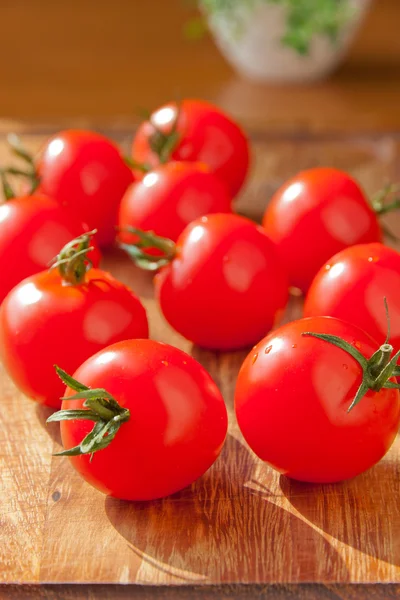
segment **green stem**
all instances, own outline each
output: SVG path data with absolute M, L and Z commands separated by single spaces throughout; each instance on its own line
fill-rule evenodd
M 369 369 L 370 374 L 377 379 L 381 374 L 385 368 L 390 362 L 393 351 L 393 346 L 387 343 L 385 343 L 380 347 L 379 352 L 379 358 L 375 364 L 371 365 Z

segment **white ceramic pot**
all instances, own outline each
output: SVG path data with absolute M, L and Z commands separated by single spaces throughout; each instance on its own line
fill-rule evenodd
M 252 80 L 281 83 L 314 81 L 325 77 L 336 68 L 344 57 L 372 0 L 349 0 L 351 15 L 343 27 L 336 42 L 332 42 L 327 36 L 315 35 L 312 40 L 308 54 L 302 55 L 292 48 L 284 45 L 281 40 L 286 30 L 286 11 L 281 5 L 260 3 L 256 7 L 249 9 L 239 3 L 233 18 L 227 18 L 225 14 L 215 13 L 206 15 L 210 29 L 221 52 L 240 74 Z

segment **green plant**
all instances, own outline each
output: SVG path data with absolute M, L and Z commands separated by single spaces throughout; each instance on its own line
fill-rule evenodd
M 351 15 L 351 9 L 349 5 L 349 0 L 200 0 L 200 6 L 206 13 L 217 16 L 223 16 L 231 20 L 233 28 L 240 34 L 240 16 L 237 10 L 251 10 L 258 5 L 265 3 L 281 5 L 287 12 L 287 24 L 286 31 L 282 38 L 282 44 L 292 48 L 300 54 L 304 55 L 308 53 L 313 36 L 317 34 L 328 37 L 334 43 L 338 37 L 341 29 Z M 192 25 L 192 32 L 196 31 Z

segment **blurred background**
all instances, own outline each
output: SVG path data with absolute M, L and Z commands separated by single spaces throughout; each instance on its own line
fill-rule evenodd
M 400 128 L 400 0 L 373 0 L 339 69 L 329 78 L 311 82 L 301 79 L 295 83 L 255 81 L 243 76 L 223 57 L 212 36 L 206 35 L 196 40 L 188 39 L 187 33 L 199 34 L 195 8 L 186 0 L 29 0 L 0 0 L 1 35 L 0 40 L 0 118 L 35 123 L 90 122 L 91 126 L 124 127 L 126 123 L 135 122 L 141 109 L 152 108 L 173 97 L 196 96 L 214 101 L 230 111 L 254 130 L 302 132 L 307 131 L 394 131 Z

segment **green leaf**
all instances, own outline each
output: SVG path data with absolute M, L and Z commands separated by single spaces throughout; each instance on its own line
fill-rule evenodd
M 93 411 L 89 410 L 77 410 L 70 409 L 66 410 L 61 410 L 54 413 L 46 420 L 46 423 L 53 422 L 58 422 L 66 420 L 85 420 L 100 421 L 101 417 Z
M 88 400 L 95 399 L 95 400 L 108 398 L 113 400 L 113 398 L 106 390 L 101 388 L 93 389 L 86 388 L 86 389 L 75 394 L 71 396 L 66 396 L 61 398 L 61 400 L 70 400 L 83 399 Z
M 341 338 L 337 336 L 312 332 L 303 332 L 301 336 L 309 336 L 317 338 L 336 346 L 345 352 L 349 354 L 359 363 L 363 370 L 367 369 L 368 364 L 368 360 L 364 357 L 362 353 L 358 351 L 355 347 Z
M 363 380 L 358 390 L 356 395 L 349 408 L 347 412 L 349 412 L 358 404 L 368 391 L 370 389 L 367 383 Z
M 390 381 L 387 381 L 383 386 L 383 388 L 388 389 L 400 389 L 400 384 L 397 384 Z
M 54 365 L 57 374 L 66 386 L 78 392 L 82 392 L 90 389 L 76 380 L 62 369 L 56 365 Z M 67 399 L 66 397 L 62 399 Z

